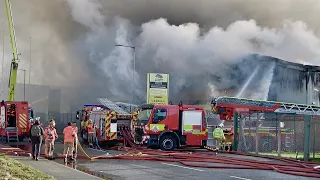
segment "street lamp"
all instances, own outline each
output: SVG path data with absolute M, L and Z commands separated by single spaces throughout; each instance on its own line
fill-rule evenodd
M 135 87 L 135 75 L 134 77 L 135 71 L 135 63 L 136 63 L 135 61 L 136 57 L 135 57 L 136 55 L 135 48 L 136 50 L 135 46 L 131 46 L 127 45 L 118 44 L 114 46 L 118 47 L 122 47 L 129 48 L 133 49 L 133 71 L 132 75 L 133 79 L 133 88 L 132 92 L 133 90 L 132 95 L 132 104 L 134 104 Z
M 25 102 L 26 90 L 26 85 L 25 87 L 26 83 L 26 70 L 24 69 L 17 69 L 24 72 L 24 100 Z

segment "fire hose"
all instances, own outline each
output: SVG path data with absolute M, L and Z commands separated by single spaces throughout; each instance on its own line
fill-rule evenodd
M 117 146 L 111 149 L 125 151 L 126 153 L 111 156 L 109 155 L 90 157 L 83 148 L 79 142 L 77 143 L 79 148 L 83 155 L 78 157 L 92 160 L 101 159 L 137 160 L 143 160 L 167 162 L 175 162 L 186 166 L 202 168 L 229 169 L 244 169 L 267 170 L 272 170 L 281 173 L 292 175 L 317 178 L 320 178 L 320 167 L 318 163 L 306 162 L 301 162 L 293 159 L 285 158 L 274 158 L 257 155 L 252 155 L 236 152 L 228 152 L 232 154 L 244 156 L 251 156 L 270 159 L 270 162 L 265 161 L 251 160 L 243 158 L 222 156 L 217 156 L 215 152 L 200 152 L 192 153 L 188 152 L 172 151 L 151 150 L 139 145 L 137 145 L 133 142 L 133 138 L 129 129 L 123 128 L 120 131 L 124 139 L 130 147 Z M 0 153 L 11 155 L 29 156 L 31 154 L 18 148 L 0 148 Z M 63 156 L 59 156 L 56 158 L 64 158 Z M 218 164 L 225 164 L 223 165 L 216 165 Z

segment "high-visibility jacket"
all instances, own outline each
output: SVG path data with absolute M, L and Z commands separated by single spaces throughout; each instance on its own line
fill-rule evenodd
M 223 128 L 218 127 L 214 129 L 213 134 L 214 139 L 225 139 L 224 133 L 222 129 Z
M 81 129 L 85 129 L 85 123 L 83 119 L 81 122 Z
M 87 127 L 88 134 L 89 133 L 91 133 L 89 134 L 94 133 L 94 128 L 93 124 L 89 124 Z
M 73 126 L 66 126 L 68 127 L 64 128 L 63 132 L 64 136 L 64 143 L 69 142 L 73 143 L 72 142 L 74 141 L 75 133 L 72 127 Z
M 54 140 L 58 138 L 58 136 L 55 128 L 47 126 L 45 129 L 44 133 L 45 139 L 52 140 Z
M 89 121 L 88 119 L 85 123 L 85 129 L 87 129 L 88 124 L 89 126 Z

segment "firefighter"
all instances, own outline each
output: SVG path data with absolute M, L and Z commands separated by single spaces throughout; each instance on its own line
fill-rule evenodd
M 68 123 L 68 126 L 64 128 L 63 132 L 64 136 L 64 149 L 63 153 L 64 157 L 64 162 L 66 163 L 68 159 L 68 156 L 69 154 L 70 160 L 73 160 L 72 154 L 73 154 L 74 143 L 75 133 L 71 125 L 71 123 Z
M 54 143 L 55 141 L 58 137 L 55 127 L 55 121 L 52 119 L 51 119 L 48 126 L 46 127 L 44 132 L 45 142 L 45 155 L 49 160 L 53 160 Z
M 78 146 L 77 148 L 78 144 L 78 129 L 76 125 L 76 122 L 72 122 L 72 127 L 74 131 L 75 134 L 74 139 L 74 143 L 73 158 L 76 159 L 77 157 L 77 152 Z
M 85 121 L 83 119 L 81 120 L 80 129 L 81 137 L 83 137 L 84 132 L 86 128 L 85 127 Z
M 223 129 L 223 125 L 222 122 L 219 126 L 214 129 L 213 133 L 213 137 L 216 141 L 216 150 L 219 150 L 220 148 L 220 144 L 223 143 L 223 142 L 225 139 L 224 133 L 222 127 Z
M 95 132 L 93 123 L 91 119 L 89 119 L 88 122 L 87 129 L 88 135 L 88 139 L 89 147 L 93 147 L 94 138 L 94 134 Z
M 232 148 L 234 141 L 234 129 L 235 128 L 231 127 L 230 132 L 226 133 L 226 142 L 224 143 L 226 143 L 228 147 L 228 151 L 232 150 L 233 146 Z

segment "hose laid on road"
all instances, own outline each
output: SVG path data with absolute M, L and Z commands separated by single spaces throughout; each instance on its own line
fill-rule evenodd
M 198 152 L 192 153 L 188 152 L 172 151 L 150 150 L 145 147 L 137 145 L 133 142 L 133 138 L 128 129 L 120 129 L 125 141 L 132 147 L 114 147 L 111 149 L 121 150 L 125 152 L 124 154 L 109 156 L 100 156 L 90 157 L 85 151 L 78 141 L 78 146 L 80 150 L 84 155 L 78 157 L 92 160 L 97 159 L 108 159 L 131 160 L 143 160 L 167 162 L 175 162 L 186 166 L 202 168 L 231 169 L 245 169 L 268 170 L 273 170 L 280 173 L 307 177 L 320 178 L 320 172 L 318 168 L 315 168 L 320 165 L 318 163 L 302 162 L 287 158 L 274 158 L 262 156 L 251 155 L 235 152 L 230 152 L 227 154 L 234 154 L 240 157 L 226 157 L 225 153 L 219 153 L 223 156 L 217 156 L 215 152 Z M 26 152 L 18 148 L 4 149 L 0 147 L 0 153 L 5 152 L 16 153 L 17 155 L 21 155 Z M 264 158 L 267 160 L 273 160 L 268 162 L 266 161 L 253 160 L 242 158 L 245 156 L 250 156 Z M 63 158 L 62 155 L 56 158 Z M 212 150 L 209 147 L 208 150 Z

